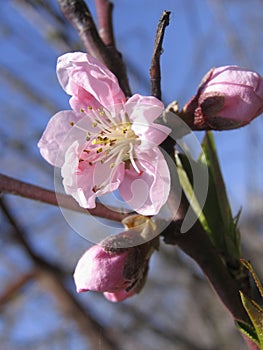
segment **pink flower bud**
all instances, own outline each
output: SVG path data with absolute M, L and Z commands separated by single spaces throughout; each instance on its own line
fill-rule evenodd
M 189 124 L 193 129 L 206 130 L 212 129 L 221 130 L 237 128 L 245 125 L 258 116 L 263 112 L 263 79 L 258 73 L 236 66 L 226 66 L 215 68 L 210 70 L 203 79 L 200 85 L 197 93 L 185 106 L 182 112 L 182 116 Z
M 139 246 L 124 248 L 110 248 L 109 244 L 116 241 L 117 235 L 102 242 L 103 245 L 95 245 L 88 249 L 80 259 L 75 270 L 74 277 L 76 288 L 78 292 L 94 291 L 103 292 L 105 297 L 109 300 L 114 302 L 121 301 L 135 294 L 140 292 L 145 282 L 148 269 L 148 262 L 152 253 L 157 247 L 158 238 Z
M 84 254 L 80 259 L 75 269 L 74 278 L 76 286 L 78 292 L 82 292 L 92 290 L 102 292 L 106 291 L 111 292 L 122 290 L 129 285 L 129 281 L 126 281 L 124 277 L 123 272 L 127 257 L 129 254 L 128 250 L 118 253 L 105 251 L 103 247 L 99 245 L 94 245 L 84 253 Z

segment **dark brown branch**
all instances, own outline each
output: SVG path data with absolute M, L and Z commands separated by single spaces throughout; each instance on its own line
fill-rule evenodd
M 96 5 L 96 9 L 98 21 L 99 33 L 100 36 L 105 45 L 108 46 L 115 47 L 115 42 L 113 30 L 112 19 L 113 4 L 110 1 L 106 0 L 95 0 Z
M 162 53 L 162 46 L 165 30 L 166 28 L 169 24 L 169 20 L 170 12 L 166 11 L 164 11 L 160 20 L 159 21 L 156 33 L 154 48 L 151 65 L 150 71 L 151 89 L 151 94 L 161 100 L 162 96 L 161 91 L 161 76 L 160 61 L 160 57 Z
M 3 198 L 0 201 L 3 212 L 9 222 L 13 227 L 16 240 L 22 245 L 37 267 L 37 276 L 42 284 L 44 284 L 48 291 L 53 292 L 62 311 L 66 317 L 71 317 L 78 325 L 84 336 L 91 345 L 92 349 L 97 350 L 100 344 L 101 347 L 106 350 L 118 350 L 119 348 L 117 344 L 107 330 L 86 310 L 82 306 L 78 301 L 75 296 L 70 293 L 66 287 L 65 284 L 67 280 L 65 274 L 62 274 L 58 268 L 36 254 L 34 250 L 31 246 L 26 234 L 19 223 L 14 217 L 10 209 Z
M 103 62 L 107 62 L 107 51 L 97 31 L 96 26 L 94 22 L 90 12 L 88 8 L 83 0 L 58 0 L 60 7 L 61 11 L 71 24 L 75 27 L 86 50 L 93 56 L 99 59 Z
M 0 174 L 0 192 L 3 192 L 21 196 L 30 199 L 39 201 L 53 205 L 58 206 L 75 211 L 85 213 L 89 213 L 92 215 L 100 217 L 119 222 L 127 216 L 127 213 L 121 213 L 119 209 L 111 210 L 98 202 L 95 209 L 87 209 L 81 208 L 75 200 L 70 196 L 64 194 L 56 193 L 53 191 L 45 189 L 35 185 L 29 184 L 19 180 Z
M 205 232 L 203 230 L 198 220 L 193 227 L 186 233 L 179 233 L 178 227 L 178 223 L 174 222 L 171 223 L 169 228 L 165 231 L 165 241 L 168 243 L 177 245 L 188 255 L 196 261 L 201 268 L 208 279 L 212 287 L 233 317 L 234 319 L 238 319 L 250 323 L 248 316 L 242 304 L 239 293 L 242 288 L 241 284 L 231 276 L 221 258 Z
M 198 219 L 192 227 L 187 232 L 182 234 L 180 231 L 181 224 L 184 219 L 189 206 L 185 196 L 183 196 L 178 210 L 174 215 L 174 219 L 168 227 L 162 234 L 166 243 L 176 245 L 181 248 L 184 252 L 196 261 L 196 262 L 201 268 L 215 291 L 234 319 L 238 319 L 251 324 L 250 320 L 242 304 L 239 292 L 239 290 L 249 290 L 249 286 L 244 285 L 244 280 L 235 280 L 231 275 L 226 266 L 221 258 L 219 253 L 213 245 L 205 231 L 203 229 Z M 174 149 L 172 139 L 167 138 L 161 146 L 169 153 L 171 157 L 174 157 Z M 177 201 L 173 193 L 170 196 L 170 201 Z
M 110 49 L 105 45 L 100 36 L 98 32 L 95 24 L 89 9 L 86 4 L 83 0 L 58 0 L 59 5 L 62 12 L 69 21 L 75 28 L 78 32 L 80 38 L 85 48 L 89 54 L 98 59 L 102 62 L 115 74 L 118 79 L 121 88 L 126 96 L 130 96 L 131 93 L 126 72 L 126 69 L 121 56 L 120 53 L 114 49 L 116 48 Z

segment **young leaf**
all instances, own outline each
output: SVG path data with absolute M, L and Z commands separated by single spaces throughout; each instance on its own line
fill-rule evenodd
M 247 268 L 252 275 L 255 282 L 262 298 L 263 298 L 263 288 L 261 283 L 254 270 L 252 266 L 248 261 L 244 259 L 240 259 L 242 264 Z
M 253 300 L 246 296 L 241 292 L 240 293 L 242 302 L 251 320 L 256 332 L 259 343 L 261 349 L 263 349 L 263 309 Z
M 233 217 L 230 205 L 228 199 L 224 182 L 219 163 L 217 155 L 216 148 L 212 132 L 207 132 L 202 143 L 204 154 L 200 159 L 201 162 L 206 162 L 209 172 L 209 189 L 206 203 L 203 210 L 205 216 L 212 233 L 214 243 L 224 257 L 228 265 L 238 266 L 241 254 L 240 249 L 240 234 L 236 224 L 236 221 Z M 236 273 L 241 273 L 241 271 L 237 271 Z
M 177 171 L 180 183 L 188 200 L 191 205 L 192 209 L 198 218 L 203 227 L 208 234 L 209 236 L 211 232 L 201 207 L 194 191 L 192 181 L 192 176 L 190 164 L 188 162 L 187 158 L 184 154 L 180 154 L 176 153 L 175 156 L 175 160 L 177 168 Z
M 259 340 L 256 332 L 254 328 L 250 325 L 244 322 L 240 321 L 236 321 L 236 325 L 239 331 L 243 334 L 259 347 Z

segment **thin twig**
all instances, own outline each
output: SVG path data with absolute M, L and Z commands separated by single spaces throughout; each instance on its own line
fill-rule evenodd
M 80 38 L 85 48 L 89 54 L 98 59 L 102 62 L 115 74 L 118 79 L 121 88 L 126 96 L 130 96 L 131 93 L 126 72 L 126 69 L 121 56 L 116 50 L 109 49 L 104 43 L 99 34 L 89 9 L 86 4 L 83 0 L 58 0 L 61 11 L 78 32 Z
M 8 193 L 20 196 L 26 198 L 39 201 L 53 205 L 58 206 L 75 211 L 88 214 L 89 213 L 92 215 L 115 221 L 119 222 L 123 220 L 127 215 L 127 213 L 121 212 L 120 209 L 116 209 L 112 208 L 112 210 L 98 202 L 95 209 L 85 209 L 80 207 L 74 199 L 70 196 L 45 189 L 35 185 L 29 184 L 19 180 L 0 174 L 0 192 Z
M 106 0 L 95 0 L 97 16 L 98 20 L 99 34 L 102 40 L 106 46 L 108 46 L 115 47 L 115 42 L 113 30 L 112 19 L 113 4 L 110 1 Z
M 162 96 L 161 91 L 161 76 L 160 61 L 160 57 L 162 53 L 162 46 L 165 30 L 166 28 L 169 24 L 169 20 L 170 12 L 166 11 L 164 11 L 160 20 L 159 21 L 156 33 L 154 48 L 151 65 L 150 71 L 151 85 L 151 94 L 161 100 Z

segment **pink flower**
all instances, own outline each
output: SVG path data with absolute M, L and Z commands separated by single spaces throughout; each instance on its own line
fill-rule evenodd
M 100 245 L 95 245 L 88 249 L 80 259 L 75 269 L 74 278 L 76 286 L 78 292 L 94 291 L 103 292 L 105 297 L 109 300 L 115 302 L 121 301 L 139 292 L 144 284 L 148 267 L 148 260 L 153 250 L 151 245 L 147 244 L 135 247 L 127 248 L 128 249 L 121 248 L 110 251 Z
M 83 208 L 92 208 L 96 207 L 95 198 L 118 189 L 124 200 L 136 211 L 144 215 L 155 215 L 166 202 L 170 188 L 170 176 L 168 166 L 158 146 L 170 132 L 170 128 L 153 123 L 161 114 L 163 110 L 162 102 L 151 96 L 143 96 L 136 94 L 127 100 L 120 88 L 116 77 L 102 64 L 96 59 L 84 53 L 68 53 L 58 59 L 57 70 L 58 78 L 64 90 L 71 96 L 70 103 L 73 110 L 59 112 L 52 117 L 38 145 L 42 156 L 51 164 L 60 167 L 63 178 L 63 184 L 66 192 L 74 197 Z
M 186 105 L 183 109 L 182 115 L 193 129 L 211 129 L 220 130 L 237 128 L 245 125 L 258 116 L 263 112 L 263 79 L 258 73 L 236 66 L 225 66 L 211 69 L 203 79 L 197 93 Z

